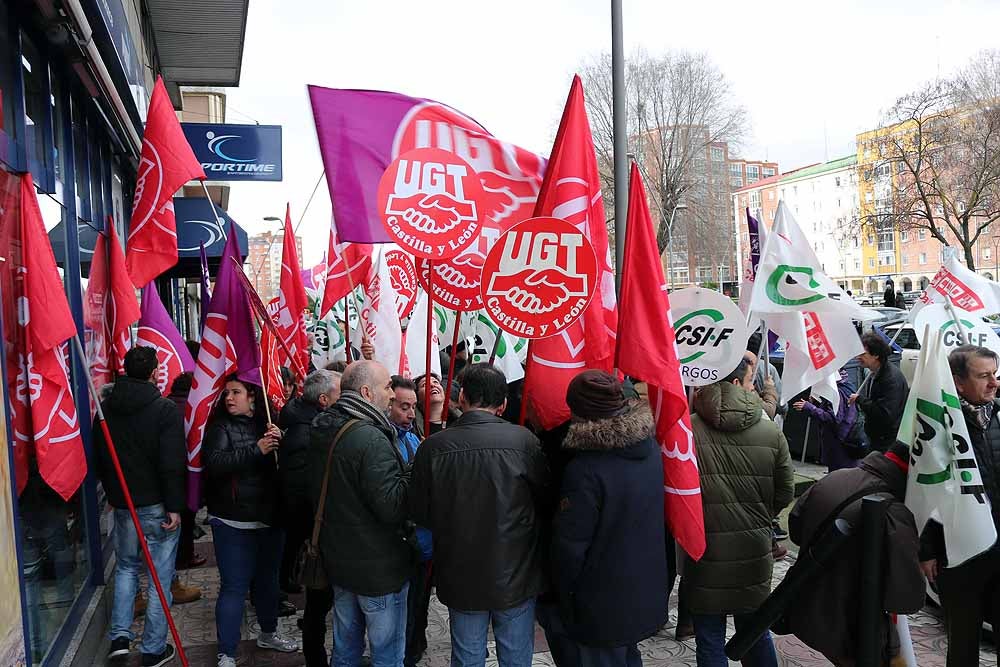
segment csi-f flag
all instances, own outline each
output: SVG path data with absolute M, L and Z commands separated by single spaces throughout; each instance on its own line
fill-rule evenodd
M 767 319 L 770 328 L 777 331 L 769 314 L 778 314 L 802 312 L 833 313 L 846 317 L 861 320 L 879 318 L 879 312 L 867 310 L 857 305 L 845 291 L 826 275 L 811 245 L 784 203 L 779 201 L 775 222 L 765 241 L 755 276 L 750 304 L 751 319 Z
M 922 348 L 897 439 L 910 447 L 910 462 L 905 503 L 913 513 L 919 531 L 930 520 L 942 525 L 949 568 L 958 566 L 989 549 L 995 542 L 997 537 L 991 511 L 954 382 L 941 340 L 941 334 L 937 334 Z

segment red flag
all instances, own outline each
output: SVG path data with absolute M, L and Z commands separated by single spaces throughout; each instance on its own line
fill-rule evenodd
M 189 180 L 207 178 L 182 131 L 162 80 L 158 78 L 150 101 L 138 172 L 127 246 L 127 269 L 134 285 L 140 288 L 177 263 L 178 256 L 176 228 L 172 197 Z
M 550 216 L 564 219 L 579 228 L 593 244 L 600 266 L 599 291 L 578 322 L 557 336 L 534 341 L 529 345 L 528 366 L 524 388 L 524 396 L 542 428 L 551 429 L 570 418 L 565 396 L 570 380 L 586 368 L 612 372 L 617 316 L 614 280 L 601 192 L 601 186 L 591 133 L 585 110 L 582 84 L 578 75 L 573 81 L 534 213 L 535 216 Z
M 138 320 L 141 314 L 134 287 L 125 269 L 125 257 L 113 223 L 109 216 L 107 228 L 107 240 L 103 234 L 99 235 L 95 247 L 84 302 L 84 320 L 86 327 L 90 329 L 88 344 L 88 359 L 95 385 L 99 387 L 113 380 L 115 375 L 123 370 L 124 356 L 130 345 L 130 325 Z
M 706 547 L 699 477 L 685 392 L 681 379 L 675 344 L 675 334 L 669 318 L 669 299 L 645 191 L 637 166 L 634 162 L 631 167 L 625 258 L 622 274 L 619 309 L 622 322 L 628 324 L 620 329 L 617 348 L 617 366 L 623 373 L 647 383 L 650 403 L 655 418 L 657 439 L 660 444 L 664 474 L 664 500 L 666 520 L 675 539 L 694 560 L 700 559 Z
M 281 410 L 285 403 L 284 384 L 280 370 L 282 365 L 281 360 L 286 356 L 280 347 L 277 340 L 267 327 L 263 327 L 261 333 L 262 368 L 264 372 L 263 380 L 265 393 L 268 399 L 276 410 Z
M 308 300 L 303 283 L 293 230 L 290 218 L 290 206 L 287 206 L 286 213 L 279 292 L 277 297 L 268 307 L 268 313 L 288 351 L 294 358 L 283 358 L 280 365 L 286 365 L 303 380 L 308 371 L 310 355 L 306 330 L 305 313 L 308 308 Z M 289 356 L 282 351 L 282 357 Z
M 352 288 L 364 284 L 371 266 L 372 245 L 346 242 L 340 242 L 336 230 L 335 223 L 331 220 L 328 255 L 328 264 L 323 302 L 318 317 L 325 316 L 336 302 L 349 294 Z
M 0 171 L 0 230 L 0 254 L 6 261 L 0 263 L 0 276 L 4 316 L 4 335 L 7 345 L 8 362 L 7 370 L 18 494 L 22 491 L 27 480 L 29 454 L 33 449 L 41 478 L 66 501 L 76 492 L 86 475 L 87 467 L 76 406 L 69 384 L 67 341 L 76 331 L 53 253 L 43 223 L 30 174 L 16 175 Z

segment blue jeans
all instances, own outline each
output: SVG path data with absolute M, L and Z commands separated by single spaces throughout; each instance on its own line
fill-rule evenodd
M 235 658 L 238 645 L 245 601 L 253 580 L 255 588 L 255 609 L 261 632 L 272 633 L 276 630 L 279 599 L 279 589 L 278 578 L 284 542 L 284 531 L 276 528 L 241 529 L 231 527 L 214 518 L 211 522 L 214 547 L 221 580 L 220 590 L 215 609 L 218 644 L 218 652 Z
M 641 656 L 635 644 L 628 646 L 609 648 L 592 647 L 581 644 L 569 636 L 559 615 L 557 606 L 552 604 L 538 604 L 536 608 L 536 618 L 544 630 L 550 653 L 557 667 L 641 667 L 642 663 Z
M 495 638 L 497 658 L 500 667 L 531 667 L 534 649 L 535 600 L 531 598 L 518 606 L 502 611 L 465 611 L 449 608 L 452 648 L 451 666 L 456 667 L 484 667 L 487 656 L 487 633 L 491 622 Z
M 366 628 L 371 650 L 372 667 L 402 667 L 405 654 L 408 581 L 398 592 L 379 596 L 366 596 L 358 595 L 334 585 L 334 649 L 330 667 L 357 667 L 362 657 Z
M 138 587 L 139 576 L 144 567 L 144 560 L 130 513 L 127 509 L 114 509 L 114 546 L 116 554 L 115 583 L 109 638 L 113 640 L 119 638 L 135 639 L 131 628 L 133 622 L 135 598 Z M 160 525 L 169 520 L 162 504 L 135 508 L 158 576 L 169 606 L 171 602 L 171 583 L 174 575 L 176 553 L 179 540 L 179 528 L 168 532 Z M 145 616 L 144 630 L 140 647 L 142 653 L 161 654 L 165 649 L 168 628 L 167 621 L 154 585 L 150 579 L 147 591 L 148 601 Z
M 728 667 L 729 661 L 725 654 L 726 630 L 726 615 L 699 615 L 695 614 L 693 618 L 696 640 L 696 657 L 698 667 Z M 742 663 L 745 667 L 777 667 L 778 661 L 769 630 L 758 641 L 743 658 Z M 737 630 L 742 628 L 746 619 L 746 615 L 734 615 L 734 622 Z

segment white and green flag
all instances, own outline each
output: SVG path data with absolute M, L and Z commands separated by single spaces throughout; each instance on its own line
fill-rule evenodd
M 494 365 L 502 371 L 506 377 L 508 383 L 515 382 L 524 378 L 524 370 L 521 363 L 521 354 L 527 355 L 527 340 L 515 337 L 501 330 L 484 312 L 480 312 L 474 327 L 474 341 L 471 358 L 473 363 L 487 363 L 495 345 L 497 350 Z M 497 335 L 501 336 L 498 344 Z
M 949 567 L 955 567 L 988 550 L 995 542 L 997 537 L 990 508 L 954 382 L 942 343 L 942 335 L 936 334 L 922 348 L 897 439 L 910 446 L 910 464 L 905 503 L 914 515 L 919 532 L 929 519 L 942 524 Z

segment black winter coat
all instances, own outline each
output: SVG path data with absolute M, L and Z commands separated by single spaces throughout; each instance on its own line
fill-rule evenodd
M 537 438 L 529 431 L 482 410 L 466 412 L 455 424 L 423 441 L 415 457 L 410 499 L 413 520 L 433 533 L 436 584 L 439 598 L 448 607 L 466 611 L 494 611 L 512 608 L 539 594 L 544 588 L 541 512 L 547 503 L 549 472 Z
M 163 398 L 156 386 L 151 383 L 123 376 L 118 378 L 110 397 L 101 404 L 134 503 L 138 508 L 162 503 L 167 512 L 180 512 L 185 508 L 186 470 L 187 455 L 182 416 L 172 400 Z M 93 441 L 99 476 L 111 506 L 122 509 L 127 506 L 100 425 L 95 421 L 93 429 Z
M 554 527 L 552 565 L 559 596 L 560 615 L 571 638 L 583 644 L 600 647 L 630 646 L 655 634 L 668 618 L 668 572 L 664 556 L 665 532 L 663 513 L 663 472 L 659 447 L 653 437 L 653 420 L 647 405 L 636 403 L 622 416 L 604 420 L 573 423 L 562 447 L 576 453 L 565 470 Z
M 259 521 L 270 526 L 276 525 L 279 518 L 277 510 L 278 490 L 277 470 L 274 454 L 263 454 L 257 444 L 264 433 L 262 426 L 253 418 L 246 416 L 232 416 L 226 415 L 211 422 L 204 437 L 202 456 L 206 476 L 205 493 L 209 513 L 216 518 L 245 522 Z
M 308 472 L 309 468 L 308 455 L 311 424 L 320 411 L 318 406 L 309 403 L 297 396 L 287 403 L 280 412 L 279 425 L 284 432 L 279 451 L 279 476 L 282 498 L 282 505 L 285 511 L 307 511 L 311 505 L 308 494 Z
M 392 438 L 369 420 L 353 426 L 337 444 L 330 463 L 331 469 L 320 538 L 320 548 L 327 574 L 333 584 L 358 595 L 377 596 L 398 592 L 410 576 L 416 553 L 406 540 L 408 533 L 404 528 L 409 471 L 396 446 L 394 432 Z M 317 507 L 330 446 L 336 435 L 351 417 L 336 404 L 317 414 L 311 430 L 311 443 L 308 454 L 309 495 L 312 506 Z
M 856 400 L 856 404 L 865 416 L 865 431 L 874 450 L 886 452 L 895 442 L 908 394 L 908 385 L 901 371 L 893 363 L 885 362 Z

